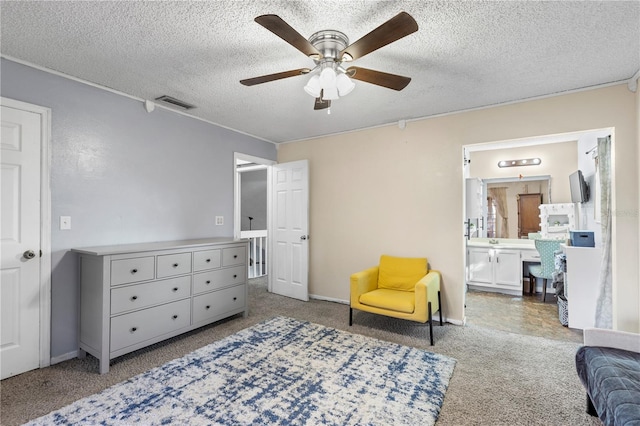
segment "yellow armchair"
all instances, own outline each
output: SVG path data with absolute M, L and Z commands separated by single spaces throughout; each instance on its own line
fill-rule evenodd
M 433 346 L 432 312 L 440 311 L 440 325 L 443 325 L 442 316 L 440 291 L 441 275 L 439 271 L 428 269 L 428 263 L 426 258 L 405 258 L 382 255 L 379 266 L 372 267 L 362 271 L 352 274 L 350 278 L 350 302 L 349 325 L 353 324 L 353 309 L 423 323 L 429 322 L 430 342 Z

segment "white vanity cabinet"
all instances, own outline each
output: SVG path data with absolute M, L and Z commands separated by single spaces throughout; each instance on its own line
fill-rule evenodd
M 108 373 L 111 359 L 230 316 L 241 313 L 247 315 L 247 275 L 248 241 L 223 238 L 81 248 L 71 250 L 80 254 L 80 319 L 79 358 L 88 352 L 100 360 L 100 374 Z
M 470 287 L 480 287 L 476 289 L 487 291 L 493 291 L 521 295 L 522 293 L 522 274 L 521 255 L 519 250 L 484 247 L 473 247 L 469 246 L 467 254 L 468 266 L 468 278 L 467 282 Z

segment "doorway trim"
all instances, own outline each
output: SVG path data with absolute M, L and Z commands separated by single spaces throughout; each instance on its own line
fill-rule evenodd
M 41 174 L 40 189 L 40 249 L 42 253 L 40 260 L 39 311 L 40 320 L 39 325 L 39 369 L 51 365 L 51 303 L 52 299 L 51 292 L 51 225 L 52 221 L 51 212 L 51 197 L 50 180 L 51 158 L 50 154 L 51 132 L 51 108 L 44 107 L 0 96 L 0 104 L 9 107 L 37 114 L 40 116 L 41 131 L 40 140 L 40 170 Z
M 234 152 L 233 166 L 234 170 L 234 238 L 239 239 L 241 231 L 241 184 L 240 175 L 242 172 L 238 170 L 237 166 L 239 161 L 245 161 L 267 168 L 267 229 L 271 232 L 270 225 L 272 184 L 271 180 L 272 172 L 272 166 L 278 163 L 275 161 L 238 152 Z M 271 291 L 271 278 L 270 269 L 271 265 L 268 265 L 267 276 L 268 290 Z
M 267 223 L 269 223 L 270 205 L 271 183 L 270 177 L 271 173 L 271 166 L 278 163 L 274 160 L 270 160 L 242 153 L 238 152 L 234 152 L 234 158 L 233 162 L 234 172 L 234 238 L 239 239 L 241 230 L 241 211 L 240 172 L 237 167 L 238 163 L 238 160 L 253 163 L 267 167 Z
M 461 214 L 464 220 L 466 209 L 466 188 L 465 179 L 470 177 L 470 152 L 492 150 L 559 143 L 565 142 L 573 140 L 579 141 L 582 136 L 587 135 L 596 135 L 599 137 L 605 135 L 611 135 L 612 149 L 612 171 L 615 164 L 615 127 L 602 127 L 604 128 L 587 129 L 579 131 L 555 134 L 544 135 L 525 137 L 517 139 L 510 139 L 468 144 L 462 145 L 462 160 L 463 164 L 462 173 L 462 210 Z M 462 305 L 463 318 L 462 323 L 466 325 L 467 321 L 466 314 L 467 258 L 466 239 L 462 239 L 463 269 L 463 290 Z M 612 291 L 614 295 L 613 303 L 615 312 L 616 279 L 617 273 L 615 258 L 616 257 L 615 243 L 612 247 Z M 612 190 L 611 195 L 612 207 L 616 207 L 615 173 L 612 173 Z M 616 231 L 616 215 L 612 216 L 612 235 L 615 236 Z M 549 187 L 549 194 L 551 198 L 551 187 Z

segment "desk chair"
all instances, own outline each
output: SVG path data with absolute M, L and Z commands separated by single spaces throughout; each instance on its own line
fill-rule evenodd
M 555 269 L 554 254 L 560 247 L 561 242 L 558 240 L 551 240 L 535 239 L 535 244 L 536 248 L 540 255 L 540 265 L 531 265 L 529 268 L 530 289 L 533 282 L 533 294 L 535 294 L 535 279 L 540 278 L 543 280 L 543 294 L 542 301 L 544 302 L 546 298 L 547 280 L 552 279 L 552 275 Z

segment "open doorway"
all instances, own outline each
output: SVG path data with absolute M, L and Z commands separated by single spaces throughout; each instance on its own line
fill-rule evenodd
M 307 159 L 278 164 L 274 161 L 239 153 L 234 153 L 234 237 L 250 239 L 249 266 L 248 276 L 250 285 L 254 279 L 262 282 L 268 291 L 285 296 L 308 301 L 309 237 L 309 168 Z M 251 186 L 259 188 L 258 192 L 264 192 L 266 187 L 266 216 L 258 221 L 258 210 L 265 211 L 263 206 L 253 211 L 242 206 L 251 204 L 252 198 L 263 199 L 264 194 L 249 190 Z M 257 174 L 251 178 L 252 172 L 266 169 L 266 185 L 263 182 L 264 174 Z M 260 223 L 266 223 L 266 229 L 256 229 Z M 245 199 L 243 203 L 243 186 L 247 188 Z
M 249 240 L 248 278 L 252 279 L 266 276 L 268 272 L 268 264 L 269 258 L 267 241 L 268 239 L 269 185 L 270 168 L 275 162 L 271 160 L 255 157 L 240 153 L 235 153 L 234 158 L 235 171 L 234 176 L 235 211 L 234 230 L 235 237 Z
M 463 214 L 466 220 L 469 206 L 474 194 L 468 194 L 467 179 L 479 179 L 483 188 L 480 198 L 483 203 L 481 213 L 483 217 L 479 222 L 485 226 L 484 235 L 481 230 L 472 234 L 477 240 L 513 240 L 504 242 L 508 249 L 518 248 L 517 241 L 529 238 L 519 230 L 518 221 L 517 199 L 522 194 L 539 194 L 543 204 L 552 203 L 571 203 L 569 175 L 578 170 L 585 172 L 585 176 L 591 187 L 595 178 L 592 154 L 598 138 L 613 134 L 613 128 L 572 133 L 463 146 L 464 159 Z M 545 302 L 523 291 L 527 284 L 525 256 L 513 256 L 518 260 L 515 267 L 510 269 L 515 277 L 513 291 L 503 292 L 498 288 L 479 292 L 477 287 L 469 291 L 470 276 L 476 266 L 469 263 L 469 251 L 477 258 L 479 249 L 469 250 L 473 243 L 473 239 L 468 239 L 469 229 L 465 229 L 464 249 L 465 263 L 465 322 L 521 334 L 538 336 L 561 340 L 581 342 L 582 330 L 565 327 L 560 323 L 557 299 L 553 297 Z M 504 191 L 514 193 L 512 207 L 508 210 L 509 230 L 503 235 L 494 234 L 497 226 L 493 225 L 493 233 L 489 236 L 486 230 L 492 227 L 487 221 L 491 201 L 487 189 L 491 186 L 503 187 Z M 589 229 L 597 227 L 593 219 L 594 206 L 593 202 L 581 204 L 577 209 L 578 217 L 577 229 Z M 540 158 L 542 162 L 535 166 L 500 167 L 499 163 L 505 164 L 507 160 L 529 159 Z M 499 250 L 494 246 L 491 258 L 495 270 L 498 258 L 496 254 Z M 497 271 L 485 274 L 487 280 L 496 279 Z M 507 260 L 506 254 L 499 259 Z M 508 246 L 511 241 L 515 247 Z

